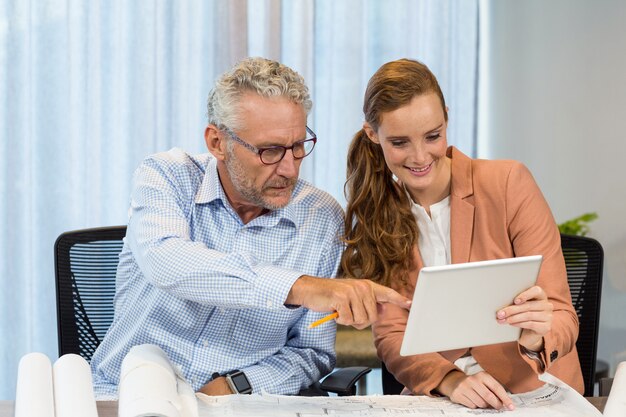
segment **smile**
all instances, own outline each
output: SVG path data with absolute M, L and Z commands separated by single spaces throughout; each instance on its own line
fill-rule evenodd
M 431 167 L 434 162 L 434 161 L 422 168 L 416 168 L 406 167 L 411 171 L 417 173 L 425 172 L 426 171 Z

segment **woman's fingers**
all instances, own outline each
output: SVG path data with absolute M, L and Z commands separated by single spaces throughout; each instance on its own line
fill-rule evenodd
M 523 304 L 525 302 L 531 300 L 546 300 L 548 297 L 544 290 L 539 286 L 533 286 L 519 294 L 515 297 L 514 302 L 515 305 Z
M 485 372 L 480 372 L 470 376 L 466 376 L 454 389 L 450 396 L 451 400 L 471 408 L 489 408 L 500 409 L 504 407 L 510 410 L 515 409 L 512 401 L 501 384 L 496 381 L 492 376 Z
M 540 286 L 534 286 L 519 294 L 515 299 L 513 304 L 502 309 L 496 313 L 496 318 L 498 323 L 511 325 L 534 332 L 541 336 L 550 331 L 553 317 L 553 304 L 549 301 L 546 293 Z

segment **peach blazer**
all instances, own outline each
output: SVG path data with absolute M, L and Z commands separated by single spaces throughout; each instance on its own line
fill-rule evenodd
M 552 330 L 544 337 L 544 350 L 541 354 L 547 371 L 582 393 L 583 381 L 575 344 L 578 334 L 578 319 L 572 304 L 560 242 L 560 234 L 547 203 L 529 171 L 523 164 L 515 161 L 494 161 L 471 159 L 452 146 L 446 152 L 452 159 L 451 199 L 451 263 L 456 263 L 540 254 L 544 257 L 537 284 L 543 288 L 554 306 Z M 446 357 L 439 353 L 426 354 L 402 357 L 399 352 L 409 312 L 387 303 L 373 329 L 378 356 L 397 379 L 415 394 L 438 395 L 434 391 L 446 374 L 455 369 L 453 362 L 465 353 L 467 349 L 445 353 Z M 516 393 L 532 390 L 542 385 L 537 377 L 541 371 L 537 363 L 521 353 L 516 342 L 469 348 L 471 353 L 484 370 L 490 374 L 511 392 Z M 412 282 L 410 288 L 396 288 L 411 298 L 417 275 L 423 265 L 417 246 L 414 251 L 415 269 L 411 272 Z

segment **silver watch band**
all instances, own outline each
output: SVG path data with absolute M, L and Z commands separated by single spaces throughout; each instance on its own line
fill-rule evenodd
M 540 352 L 536 352 L 528 349 L 524 346 L 520 344 L 520 348 L 523 353 L 529 358 L 534 361 L 538 364 L 542 372 L 545 371 L 545 365 L 544 361 L 541 356 Z

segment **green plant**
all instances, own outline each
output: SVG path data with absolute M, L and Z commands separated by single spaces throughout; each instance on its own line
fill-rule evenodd
M 566 221 L 558 225 L 559 231 L 564 234 L 584 236 L 588 233 L 589 229 L 588 223 L 598 218 L 598 214 L 594 212 L 590 212 L 577 217 Z

